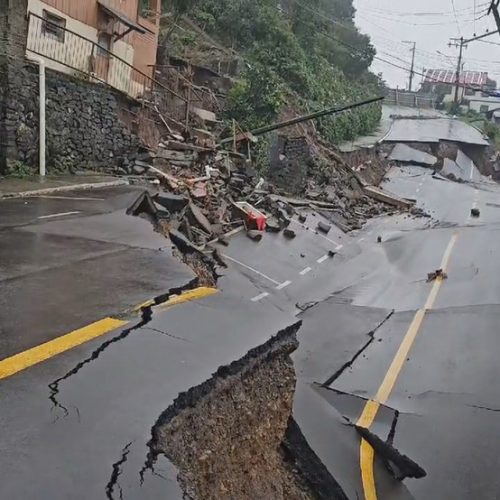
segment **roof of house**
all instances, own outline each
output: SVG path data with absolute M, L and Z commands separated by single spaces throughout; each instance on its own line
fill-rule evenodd
M 430 69 L 425 72 L 424 83 L 439 83 L 452 84 L 456 83 L 456 73 L 454 70 Z M 488 72 L 470 71 L 465 71 L 461 73 L 459 83 L 467 85 L 472 85 L 483 86 L 487 84 L 488 76 Z

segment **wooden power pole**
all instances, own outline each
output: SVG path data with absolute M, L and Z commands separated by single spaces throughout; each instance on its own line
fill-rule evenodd
M 450 46 L 452 43 L 456 46 L 459 46 L 459 54 L 455 78 L 455 85 L 454 106 L 455 110 L 458 109 L 459 99 L 460 78 L 462 66 L 463 50 L 466 42 L 462 36 L 460 39 L 451 39 Z

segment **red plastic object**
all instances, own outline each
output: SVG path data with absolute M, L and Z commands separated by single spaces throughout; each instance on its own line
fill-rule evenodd
M 266 218 L 264 215 L 255 213 L 250 211 L 247 215 L 249 225 L 255 224 L 256 227 L 258 231 L 265 231 L 266 225 Z

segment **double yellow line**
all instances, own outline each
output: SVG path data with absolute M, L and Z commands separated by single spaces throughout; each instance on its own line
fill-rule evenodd
M 19 372 L 69 350 L 75 347 L 126 325 L 128 321 L 107 317 L 91 324 L 50 341 L 10 357 L 0 360 L 0 380 L 7 378 Z M 200 287 L 171 298 L 158 308 L 167 308 L 185 302 L 203 298 L 214 294 L 218 291 L 214 288 Z M 135 310 L 154 305 L 154 301 L 150 301 L 139 306 Z
M 373 423 L 381 406 L 387 402 L 410 351 L 422 324 L 427 311 L 433 308 L 437 296 L 443 281 L 439 276 L 434 282 L 423 309 L 417 311 L 409 327 L 373 400 L 369 400 L 365 405 L 362 413 L 358 420 L 357 425 L 368 429 Z M 365 500 L 377 500 L 377 495 L 374 476 L 374 451 L 367 441 L 362 439 L 360 446 L 360 466 Z M 458 237 L 458 232 L 451 237 L 442 259 L 441 269 L 446 270 L 454 247 Z

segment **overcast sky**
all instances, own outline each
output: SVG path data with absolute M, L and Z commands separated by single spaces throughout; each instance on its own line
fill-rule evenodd
M 489 1 L 483 0 L 399 0 L 353 0 L 356 8 L 356 24 L 362 32 L 368 34 L 377 50 L 377 56 L 401 66 L 411 67 L 411 46 L 402 41 L 415 41 L 417 45 L 416 58 L 416 72 L 424 69 L 456 69 L 458 48 L 448 46 L 450 39 L 462 36 L 466 39 L 487 32 L 497 30 L 493 16 L 486 16 Z M 494 43 L 471 42 L 464 51 L 465 70 L 488 71 L 490 78 L 497 80 L 497 86 L 500 86 L 500 34 L 495 34 L 483 40 Z M 391 66 L 384 62 L 377 60 L 372 64 L 372 70 L 376 73 L 382 72 L 385 79 L 391 87 L 408 87 L 408 72 Z M 421 77 L 417 75 L 414 81 L 414 91 L 421 82 Z M 456 18 L 453 9 L 453 2 L 456 10 Z

